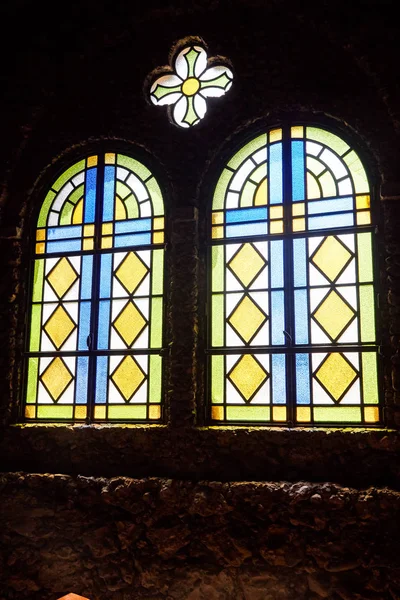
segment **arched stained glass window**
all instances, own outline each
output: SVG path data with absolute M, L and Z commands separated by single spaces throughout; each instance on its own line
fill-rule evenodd
M 163 293 L 164 211 L 162 193 L 154 175 L 141 162 L 123 154 L 110 152 L 87 157 L 68 168 L 53 184 L 42 204 L 37 223 L 35 250 L 32 267 L 32 295 L 26 364 L 26 389 L 25 418 L 29 420 L 157 420 L 161 418 L 162 359 L 160 355 L 163 333 Z
M 340 137 L 322 128 L 298 125 L 270 130 L 249 142 L 230 159 L 220 176 L 214 192 L 211 222 L 210 270 L 211 274 L 209 337 L 209 390 L 211 419 L 215 422 L 240 422 L 316 424 L 374 424 L 379 423 L 377 344 L 370 188 L 364 168 L 355 150 Z

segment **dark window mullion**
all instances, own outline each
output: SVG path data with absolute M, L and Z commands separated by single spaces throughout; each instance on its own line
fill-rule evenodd
M 88 419 L 91 423 L 94 419 L 95 394 L 96 386 L 96 376 L 98 337 L 99 297 L 101 252 L 100 254 L 101 242 L 102 212 L 104 189 L 104 175 L 105 169 L 104 156 L 104 152 L 99 152 L 98 157 L 97 173 L 96 196 L 95 219 L 95 231 L 93 261 L 91 311 L 90 332 L 91 340 L 89 360 L 88 387 L 87 401 L 88 407 Z
M 286 347 L 294 345 L 295 339 L 294 301 L 293 252 L 292 224 L 292 168 L 291 145 L 291 130 L 289 126 L 284 126 L 282 130 L 283 134 L 282 145 L 283 143 L 283 194 L 284 216 L 284 229 L 285 237 L 283 241 L 284 247 L 284 288 Z M 295 354 L 291 352 L 286 354 L 286 380 L 287 420 L 289 424 L 294 424 L 295 420 L 296 387 L 295 384 Z

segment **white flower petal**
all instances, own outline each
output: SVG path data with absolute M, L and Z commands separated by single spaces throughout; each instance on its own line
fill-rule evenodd
M 207 105 L 206 102 L 203 97 L 198 94 L 197 93 L 194 97 L 194 107 L 195 111 L 200 119 L 202 119 L 206 113 L 207 109 Z
M 189 124 L 183 121 L 187 111 L 188 105 L 188 101 L 186 96 L 183 96 L 176 104 L 173 110 L 172 116 L 174 121 L 178 126 L 188 128 Z
M 150 98 L 153 104 L 161 106 L 173 104 L 178 101 L 181 95 L 181 90 L 182 80 L 174 74 L 168 74 L 170 75 L 165 75 L 159 78 L 152 84 L 150 92 Z
M 205 50 L 201 47 L 199 46 L 194 46 L 195 50 L 200 53 L 196 60 L 194 67 L 194 76 L 198 78 L 199 78 L 206 69 L 207 65 L 207 54 Z
M 178 55 L 175 61 L 175 70 L 178 76 L 183 80 L 187 79 L 188 75 L 188 65 L 186 60 L 183 56 L 191 49 L 189 48 L 184 48 Z
M 211 67 L 206 70 L 199 78 L 201 81 L 208 81 L 210 80 L 218 77 L 225 73 L 229 79 L 233 79 L 233 74 L 230 69 L 224 66 L 220 65 L 220 66 Z
M 228 90 L 221 89 L 223 88 L 213 87 L 206 87 L 208 88 L 201 89 L 199 93 L 205 98 L 212 97 L 219 97 L 223 96 L 226 92 Z

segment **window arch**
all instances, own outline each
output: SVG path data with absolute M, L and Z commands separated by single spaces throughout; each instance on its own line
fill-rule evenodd
M 342 138 L 324 128 L 296 124 L 272 129 L 254 138 L 233 155 L 221 173 L 214 192 L 210 227 L 209 362 L 209 404 L 211 421 L 218 422 L 317 424 L 377 424 L 380 420 L 378 397 L 378 370 L 373 251 L 373 230 L 370 205 L 370 187 L 364 167 L 354 148 Z
M 53 183 L 41 205 L 35 233 L 35 250 L 31 265 L 32 288 L 27 339 L 25 415 L 26 420 L 70 420 L 102 421 L 157 420 L 161 419 L 162 377 L 162 360 L 160 353 L 163 339 L 164 207 L 161 190 L 152 172 L 139 160 L 118 152 L 107 152 L 88 156 L 70 166 Z

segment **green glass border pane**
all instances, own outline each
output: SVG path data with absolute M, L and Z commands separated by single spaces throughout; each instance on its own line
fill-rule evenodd
M 212 405 L 219 405 L 224 403 L 224 390 L 225 368 L 225 356 L 221 355 L 215 355 L 211 357 L 212 386 Z
M 221 245 L 217 246 L 212 246 L 212 292 L 224 292 L 224 262 L 225 264 L 224 253 L 225 247 Z
M 340 156 L 346 152 L 350 147 L 346 142 L 339 137 L 332 133 L 324 129 L 313 127 L 306 127 L 306 138 L 310 140 L 316 141 L 320 143 L 325 145 L 334 151 Z
M 262 134 L 255 138 L 242 147 L 233 157 L 226 165 L 232 169 L 237 169 L 247 158 L 253 154 L 258 150 L 267 145 L 267 134 Z
M 153 250 L 152 257 L 152 294 L 162 294 L 163 292 L 164 263 L 164 249 L 157 249 Z
M 122 420 L 147 419 L 147 404 L 143 404 L 139 405 L 138 404 L 118 405 L 108 404 L 108 419 Z
M 39 359 L 38 357 L 34 357 L 29 359 L 28 364 L 28 374 L 27 389 L 26 404 L 35 404 L 37 400 L 37 383 L 38 379 Z
M 45 405 L 37 404 L 37 419 L 53 419 L 68 420 L 72 420 L 73 414 L 73 405 Z
M 270 422 L 270 407 L 262 406 L 235 406 L 231 405 L 226 407 L 226 421 L 253 421 Z
M 376 337 L 375 332 L 375 317 L 374 294 L 373 285 L 361 285 L 359 289 L 360 303 L 361 338 L 361 342 L 374 342 Z
M 363 375 L 362 380 L 363 389 L 364 403 L 369 405 L 374 404 L 378 404 L 379 400 L 378 389 L 377 358 L 376 353 L 370 352 L 364 352 L 362 355 L 362 371 Z
M 145 183 L 152 203 L 153 209 L 153 216 L 164 216 L 164 205 L 162 193 L 160 188 L 155 178 L 153 177 Z
M 350 171 L 353 180 L 356 193 L 369 193 L 370 191 L 368 182 L 366 174 L 363 166 L 358 156 L 353 149 L 350 153 L 343 157 L 343 159 L 347 165 Z
M 361 406 L 337 406 L 333 407 L 327 406 L 325 407 L 313 406 L 314 422 L 332 422 L 344 424 L 353 423 L 359 423 L 362 421 L 361 416 Z
M 41 326 L 42 304 L 33 304 L 31 311 L 31 321 L 30 344 L 29 349 L 31 352 L 35 352 L 39 351 L 40 347 Z
M 150 339 L 150 348 L 161 348 L 162 344 L 162 336 L 163 314 L 163 301 L 161 297 L 156 297 L 151 299 L 151 319 L 150 326 L 151 330 Z
M 226 191 L 231 180 L 234 174 L 234 172 L 225 168 L 222 172 L 220 177 L 215 188 L 212 206 L 213 210 L 220 210 L 224 208 Z
M 154 403 L 160 404 L 161 400 L 162 376 L 162 356 L 152 355 L 149 358 L 149 402 Z
M 120 166 L 124 167 L 131 171 L 135 174 L 143 181 L 147 179 L 152 176 L 151 171 L 140 162 L 135 159 L 125 155 L 121 154 L 117 154 L 116 163 Z
M 373 268 L 372 245 L 372 235 L 369 231 L 364 233 L 357 233 L 358 257 L 358 261 L 359 283 L 372 282 L 373 278 Z
M 46 227 L 47 221 L 48 213 L 51 207 L 53 201 L 57 194 L 53 191 L 51 189 L 47 194 L 42 204 L 37 223 L 37 227 Z
M 64 171 L 62 175 L 56 180 L 52 187 L 57 193 L 68 180 L 85 169 L 85 158 L 70 167 Z
M 43 295 L 43 283 L 44 269 L 45 259 L 35 259 L 34 270 L 33 289 L 32 302 L 41 302 Z
M 212 346 L 215 347 L 219 347 L 224 345 L 224 294 L 214 294 L 212 298 L 212 324 L 211 322 Z

